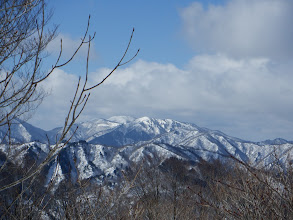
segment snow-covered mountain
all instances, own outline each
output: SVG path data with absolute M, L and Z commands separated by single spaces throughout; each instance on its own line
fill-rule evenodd
M 201 160 L 224 159 L 232 156 L 242 161 L 257 165 L 268 165 L 274 161 L 277 155 L 281 161 L 292 160 L 288 153 L 293 147 L 291 142 L 281 139 L 277 139 L 272 141 L 256 142 L 245 141 L 237 138 L 231 137 L 219 131 L 215 131 L 205 128 L 201 128 L 193 124 L 180 122 L 169 119 L 157 119 L 145 117 L 135 119 L 130 117 L 121 116 L 117 116 L 107 119 L 100 119 L 89 122 L 77 123 L 78 129 L 71 140 L 71 142 L 60 151 L 58 157 L 49 164 L 47 168 L 47 179 L 48 183 L 52 179 L 54 175 L 58 174 L 58 182 L 67 177 L 73 180 L 90 178 L 100 181 L 114 179 L 119 176 L 120 170 L 124 170 L 136 163 L 142 162 L 146 157 L 151 158 L 157 157 L 163 159 L 171 157 L 175 157 L 190 161 L 197 162 Z M 26 123 L 15 125 L 14 140 L 32 143 L 24 144 L 17 147 L 27 151 L 19 155 L 20 161 L 23 156 L 29 153 L 31 157 L 37 158 L 44 157 L 49 150 L 49 146 L 46 145 L 47 142 L 46 133 L 52 141 L 60 132 L 60 127 L 47 132 L 34 127 Z M 5 152 L 5 144 L 1 144 L 0 149 Z M 36 140 L 40 142 L 30 142 Z
M 113 146 L 120 147 L 118 146 L 128 145 L 143 141 L 146 141 L 159 138 L 161 135 L 169 133 L 179 128 L 183 128 L 183 124 L 169 119 L 164 120 L 145 117 L 142 117 L 122 124 L 115 129 L 102 135 L 97 137 L 90 141 L 90 143 L 95 144 L 99 144 L 109 146 Z M 197 129 L 193 125 L 190 129 Z

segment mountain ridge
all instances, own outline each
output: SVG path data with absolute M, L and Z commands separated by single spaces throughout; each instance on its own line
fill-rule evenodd
M 261 141 L 250 141 L 230 136 L 218 130 L 213 130 L 206 128 L 197 126 L 196 124 L 187 122 L 181 122 L 170 119 L 158 119 L 147 117 L 136 118 L 129 116 L 113 116 L 107 119 L 95 119 L 90 121 L 80 122 L 76 123 L 70 130 L 66 137 L 68 139 L 72 136 L 71 142 L 82 140 L 92 143 L 103 143 L 102 139 L 112 135 L 108 133 L 112 133 L 116 129 L 124 135 L 127 129 L 132 126 L 131 130 L 135 131 L 135 129 L 145 133 L 150 136 L 143 139 L 145 140 L 150 139 L 163 133 L 170 132 L 167 127 L 161 126 L 163 124 L 171 126 L 173 124 L 190 126 L 195 130 L 213 133 L 235 139 L 242 142 L 251 142 L 265 145 L 268 144 L 278 144 L 293 143 L 293 141 L 289 141 L 281 138 L 270 139 Z M 33 141 L 37 141 L 43 143 L 48 143 L 48 139 L 51 143 L 55 143 L 56 137 L 60 136 L 63 127 L 57 127 L 53 129 L 46 131 L 21 120 L 17 119 L 12 125 L 12 138 L 14 142 L 21 143 Z M 1 140 L 7 130 L 7 126 L 2 126 L 0 129 L 0 138 Z M 114 143 L 115 145 L 124 144 L 133 144 L 125 140 L 120 143 Z M 145 132 L 148 130 L 143 126 L 147 126 L 156 130 Z M 149 124 L 148 123 L 156 124 L 156 127 Z
M 127 169 L 134 164 L 143 162 L 145 158 L 160 158 L 163 160 L 174 157 L 196 163 L 203 160 L 210 161 L 218 159 L 223 160 L 234 158 L 249 164 L 267 166 L 275 162 L 277 155 L 283 164 L 287 160 L 293 161 L 293 158 L 288 154 L 293 148 L 292 142 L 282 139 L 268 140 L 261 142 L 257 142 L 247 141 L 224 134 L 223 132 L 200 127 L 191 123 L 185 123 L 169 119 L 158 119 L 146 117 L 136 118 L 121 116 L 116 116 L 109 119 L 96 119 L 90 122 L 81 122 L 76 124 L 69 133 L 71 137 L 73 129 L 79 128 L 68 144 L 58 151 L 57 157 L 52 160 L 47 166 L 46 180 L 49 181 L 54 178 L 59 182 L 69 178 L 73 181 L 80 179 L 93 179 L 98 182 L 102 182 L 106 179 L 115 182 L 122 175 L 120 171 Z M 48 138 L 54 144 L 53 140 L 59 133 L 61 128 L 56 128 L 50 131 L 45 134 L 43 130 L 37 128 L 25 122 L 18 121 L 22 123 L 13 125 L 15 137 L 13 139 L 26 142 L 19 144 L 14 144 L 11 148 L 12 154 L 16 155 L 13 161 L 22 161 L 26 158 L 32 158 L 42 161 L 46 156 L 53 145 L 48 146 Z M 3 141 L 0 146 L 0 150 L 9 157 L 8 148 Z M 0 132 L 3 136 L 3 127 Z M 58 172 L 52 172 L 57 169 L 58 167 Z

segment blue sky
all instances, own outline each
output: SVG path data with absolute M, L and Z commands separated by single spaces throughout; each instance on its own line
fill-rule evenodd
M 195 123 L 201 126 L 219 130 L 236 137 L 256 141 L 280 137 L 293 140 L 293 90 L 291 85 L 293 81 L 293 43 L 293 28 L 291 24 L 293 17 L 293 2 L 285 0 L 226 0 L 136 1 L 99 1 L 91 0 L 79 1 L 51 0 L 49 6 L 55 10 L 51 22 L 59 25 L 59 36 L 46 48 L 51 55 L 47 62 L 52 62 L 59 49 L 59 40 L 63 39 L 65 57 L 72 53 L 84 32 L 89 14 L 91 15 L 90 33 L 97 33 L 92 45 L 90 64 L 90 83 L 98 82 L 117 62 L 124 51 L 133 27 L 135 31 L 129 57 L 140 47 L 139 56 L 129 64 L 121 68 L 101 87 L 94 91 L 86 109 L 80 120 L 90 120 L 94 118 L 106 118 L 116 115 L 146 116 L 160 118 L 170 118 Z M 86 48 L 83 48 L 71 64 L 55 72 L 43 87 L 50 93 L 36 112 L 30 122 L 47 130 L 61 125 L 68 107 L 78 76 L 84 77 Z
M 54 11 L 52 22 L 60 25 L 59 31 L 68 35 L 74 39 L 78 39 L 83 33 L 89 15 L 91 15 L 91 33 L 96 32 L 95 49 L 98 51 L 99 59 L 97 59 L 98 65 L 105 66 L 112 66 L 120 56 L 124 49 L 132 29 L 136 29 L 135 37 L 132 44 L 132 49 L 140 48 L 141 52 L 139 58 L 148 61 L 154 61 L 162 63 L 171 63 L 181 67 L 187 63 L 189 59 L 193 56 L 195 51 L 191 48 L 184 39 L 182 31 L 182 21 L 179 14 L 181 9 L 189 5 L 194 1 L 188 0 L 183 0 L 157 1 L 151 0 L 146 2 L 140 1 L 104 1 L 90 0 L 82 1 L 74 0 L 69 3 L 63 0 L 61 1 L 53 0 L 49 2 Z M 219 5 L 224 3 L 224 0 L 203 0 L 199 2 L 205 7 L 211 4 Z
M 54 1 L 50 2 L 54 8 L 55 13 L 53 19 L 54 23 L 60 24 L 60 31 L 68 34 L 73 38 L 79 38 L 83 32 L 87 21 L 88 15 L 91 14 L 91 31 L 97 33 L 96 40 L 96 49 L 99 53 L 100 57 L 99 64 L 109 66 L 113 65 L 117 60 L 123 51 L 126 43 L 133 27 L 136 29 L 135 37 L 133 41 L 132 48 L 141 48 L 140 59 L 165 63 L 171 62 L 177 65 L 182 65 L 187 62 L 188 58 L 192 57 L 193 52 L 182 38 L 181 33 L 181 20 L 179 14 L 179 10 L 183 7 L 191 3 L 193 1 L 149 1 L 145 2 L 139 1 L 96 1 L 92 0 L 82 1 L 71 1 L 69 5 L 67 1 Z

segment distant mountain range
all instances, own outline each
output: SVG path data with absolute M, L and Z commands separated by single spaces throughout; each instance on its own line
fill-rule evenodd
M 257 142 L 245 141 L 237 138 L 231 137 L 221 132 L 199 127 L 194 124 L 181 122 L 169 119 L 156 119 L 147 117 L 137 118 L 122 116 L 117 116 L 107 119 L 99 119 L 88 122 L 77 123 L 71 130 L 66 138 L 73 136 L 69 143 L 60 151 L 58 157 L 47 166 L 47 181 L 49 182 L 57 172 L 59 181 L 65 178 L 70 178 L 73 180 L 91 178 L 102 182 L 105 178 L 110 179 L 115 179 L 120 170 L 126 169 L 134 163 L 141 162 L 147 157 L 158 157 L 164 159 L 171 157 L 175 157 L 190 161 L 197 162 L 201 160 L 225 159 L 230 157 L 231 155 L 242 161 L 256 165 L 260 164 L 263 166 L 270 165 L 276 158 L 276 154 L 281 161 L 292 160 L 288 153 L 293 147 L 293 142 L 282 139 L 269 140 L 261 142 Z M 45 131 L 35 127 L 25 122 L 19 121 L 11 126 L 11 137 L 14 142 L 22 144 L 15 145 L 14 149 L 27 149 L 17 156 L 20 162 L 25 155 L 41 160 L 49 151 L 48 140 L 53 144 L 60 133 L 62 128 L 56 128 L 50 131 Z M 0 127 L 0 139 L 4 136 L 6 131 L 4 127 Z M 3 144 L 0 147 L 0 151 L 7 153 L 7 145 Z M 73 133 L 78 125 L 77 133 Z

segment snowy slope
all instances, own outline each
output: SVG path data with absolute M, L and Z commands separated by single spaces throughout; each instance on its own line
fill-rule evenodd
M 83 141 L 71 143 L 64 148 L 60 153 L 57 159 L 50 164 L 50 170 L 54 170 L 56 167 L 60 167 L 58 171 L 59 175 L 58 179 L 70 178 L 73 182 L 79 179 L 94 179 L 99 182 L 106 180 L 109 182 L 114 181 L 121 175 L 120 171 L 129 169 L 128 168 L 145 162 L 145 158 L 159 158 L 163 160 L 171 157 L 175 157 L 190 161 L 199 162 L 200 160 L 225 159 L 232 155 L 241 160 L 254 165 L 267 166 L 275 160 L 274 152 L 276 148 L 280 157 L 283 162 L 287 159 L 287 151 L 292 150 L 293 144 L 285 144 L 280 146 L 276 145 L 267 145 L 261 146 L 250 143 L 236 143 L 224 138 L 217 138 L 213 139 L 208 136 L 203 135 L 193 139 L 196 141 L 188 146 L 180 145 L 171 145 L 167 143 L 151 142 L 153 141 L 143 142 L 133 145 L 129 145 L 122 147 L 114 147 L 91 144 Z M 56 172 L 51 171 L 46 178 L 51 179 L 50 175 Z
M 17 119 L 16 119 L 12 121 L 10 128 L 11 133 L 10 136 L 12 142 L 20 143 L 24 143 L 33 141 L 37 141 L 44 142 L 47 140 L 45 131 L 30 124 L 24 121 Z M 5 125 L 4 126 L 0 126 L 0 142 L 2 139 L 5 143 L 4 139 L 8 139 L 7 130 L 8 132 L 8 127 L 9 126 Z

